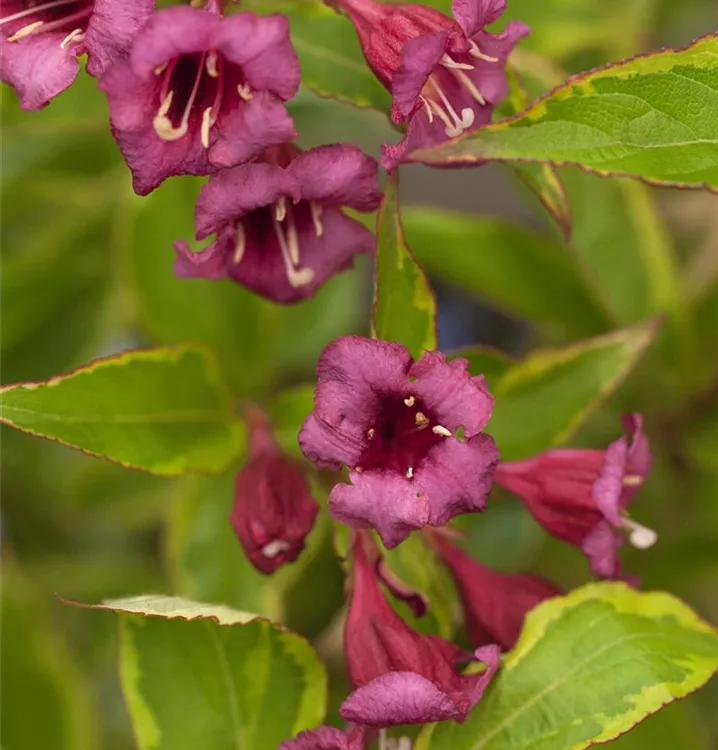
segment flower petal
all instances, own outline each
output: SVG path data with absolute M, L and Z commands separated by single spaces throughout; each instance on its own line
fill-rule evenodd
M 201 9 L 185 6 L 175 6 L 156 11 L 138 33 L 130 55 L 130 62 L 135 73 L 144 78 L 150 78 L 158 66 L 180 55 L 204 52 L 212 47 L 213 33 L 225 22 L 214 14 Z
M 347 206 L 362 211 L 374 211 L 381 201 L 381 193 L 378 187 L 378 166 L 375 160 L 361 152 L 357 147 L 346 144 L 333 144 L 312 149 L 301 154 L 290 164 L 289 171 L 294 174 L 300 184 L 303 199 L 320 203 Z
M 593 574 L 600 578 L 611 579 L 619 579 L 623 577 L 622 568 L 618 553 L 624 541 L 622 534 L 618 531 L 607 521 L 600 521 L 584 538 L 581 544 L 581 548 L 588 560 L 590 568 Z
M 487 665 L 485 670 L 478 674 L 462 678 L 470 683 L 465 693 L 471 708 L 478 703 L 486 689 L 500 667 L 500 646 L 491 644 L 477 649 L 474 653 L 475 658 Z
M 626 471 L 629 450 L 627 437 L 624 436 L 610 443 L 606 450 L 604 462 L 599 474 L 592 487 L 592 496 L 599 510 L 608 521 L 615 526 L 621 527 L 621 497 L 623 489 L 623 481 Z
M 471 437 L 479 433 L 489 422 L 494 402 L 483 376 L 472 377 L 468 370 L 469 362 L 461 357 L 447 363 L 445 355 L 435 351 L 426 351 L 418 361 L 411 367 L 409 375 L 414 378 L 413 391 L 426 409 L 430 411 L 433 418 L 452 432 L 462 426 L 467 437 Z
M 452 698 L 427 679 L 413 672 L 391 672 L 378 677 L 353 692 L 340 707 L 340 715 L 347 720 L 377 728 L 416 723 L 420 724 L 451 719 L 464 719 L 465 713 Z
M 471 37 L 488 25 L 494 22 L 504 13 L 506 6 L 506 0 L 452 0 L 452 14 L 461 27 L 467 37 Z
M 267 91 L 258 91 L 248 102 L 239 104 L 227 114 L 222 114 L 210 131 L 209 161 L 216 167 L 233 167 L 257 157 L 266 147 L 281 144 L 297 137 L 292 120 L 283 104 Z
M 382 397 L 389 395 L 403 398 L 409 395 L 408 371 L 412 363 L 411 356 L 404 346 L 398 343 L 367 339 L 359 336 L 344 336 L 335 340 L 324 349 L 317 367 L 318 381 L 315 397 L 315 411 L 306 422 L 299 435 L 300 446 L 309 460 L 325 465 L 344 464 L 355 467 L 367 444 L 367 432 L 374 422 L 380 410 Z
M 82 50 L 82 45 L 71 44 L 64 48 L 60 46 L 67 34 L 51 32 L 32 36 L 12 42 L 3 39 L 0 45 L 0 80 L 14 88 L 18 96 L 21 108 L 27 111 L 38 110 L 46 106 L 50 100 L 66 89 L 74 80 L 79 68 L 77 56 Z
M 88 52 L 87 70 L 90 75 L 98 77 L 104 74 L 109 67 L 120 59 L 128 55 L 138 31 L 153 14 L 155 10 L 154 0 L 134 0 L 128 3 L 124 0 L 95 0 L 93 12 L 85 33 L 85 42 Z
M 418 103 L 418 99 L 429 76 L 438 64 L 446 49 L 447 39 L 447 31 L 433 34 L 428 34 L 411 39 L 403 46 L 401 54 L 401 62 L 392 79 L 392 105 L 393 119 L 397 124 L 411 115 Z
M 417 489 L 414 482 L 393 471 L 378 471 L 351 472 L 350 477 L 353 484 L 338 484 L 332 489 L 329 500 L 329 510 L 336 519 L 345 524 L 357 528 L 375 528 L 387 548 L 397 547 L 413 530 L 420 529 L 429 522 L 430 510 L 426 496 L 417 496 Z
M 643 431 L 643 417 L 638 413 L 624 415 L 623 420 L 624 427 L 627 433 L 631 438 L 631 444 L 629 448 L 627 467 L 629 474 L 643 478 L 647 476 L 650 471 L 652 460 L 652 456 L 648 439 L 646 435 Z M 638 489 L 635 487 L 634 492 Z
M 290 40 L 288 18 L 278 14 L 259 16 L 245 10 L 223 19 L 221 25 L 217 26 L 212 38 L 212 47 L 220 51 L 229 61 L 241 66 L 243 73 L 252 89 L 269 91 L 285 101 L 293 97 L 298 90 L 300 79 L 300 69 L 298 59 Z
M 210 179 L 201 189 L 196 206 L 195 215 L 197 238 L 202 239 L 226 224 L 234 224 L 242 217 L 258 208 L 269 206 L 282 196 L 297 197 L 298 189 L 294 180 L 281 168 L 273 165 L 261 163 L 253 163 L 221 171 Z
M 492 485 L 493 475 L 499 459 L 498 450 L 491 436 L 480 434 L 465 441 L 450 436 L 434 446 L 415 470 L 414 479 L 415 496 L 428 504 L 427 523 L 433 526 L 442 526 L 456 515 L 483 510 Z
M 224 243 L 220 241 L 214 242 L 201 252 L 193 252 L 186 240 L 179 240 L 173 244 L 176 254 L 174 269 L 176 275 L 183 278 L 202 278 L 215 280 L 225 278 L 227 274 L 224 247 Z

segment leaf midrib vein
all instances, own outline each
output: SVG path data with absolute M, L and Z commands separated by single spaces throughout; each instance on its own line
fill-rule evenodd
M 233 728 L 234 744 L 237 750 L 244 750 L 245 746 L 242 740 L 242 726 L 240 720 L 238 708 L 239 704 L 237 689 L 234 680 L 228 661 L 217 631 L 216 626 L 208 622 L 204 622 L 209 633 L 210 639 L 215 650 L 224 682 L 229 696 L 229 714 Z

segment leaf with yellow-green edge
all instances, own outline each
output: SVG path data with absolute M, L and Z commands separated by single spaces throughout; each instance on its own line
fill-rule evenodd
M 575 165 L 604 176 L 621 175 L 642 179 L 652 184 L 718 190 L 718 67 L 715 63 L 718 52 L 718 34 L 703 37 L 682 50 L 669 49 L 643 55 L 575 76 L 541 99 L 521 115 L 480 129 L 434 147 L 418 150 L 411 155 L 412 160 L 439 166 L 469 164 L 486 161 L 531 162 Z
M 396 171 L 390 176 L 377 217 L 377 254 L 375 270 L 374 302 L 372 320 L 372 331 L 377 338 L 403 343 L 415 359 L 419 358 L 424 350 L 434 350 L 437 344 L 436 323 L 436 303 L 433 292 L 424 272 L 417 263 L 405 240 L 399 208 L 398 175 Z
M 216 750 L 275 750 L 282 741 L 323 721 L 326 701 L 326 676 L 323 666 L 306 639 L 265 620 L 227 607 L 203 604 L 175 597 L 143 596 L 104 602 L 95 608 L 114 611 L 120 618 L 120 677 L 139 750 L 195 750 L 201 747 Z
M 579 588 L 567 596 L 546 601 L 528 615 L 518 642 L 483 698 L 463 725 L 450 722 L 427 726 L 420 735 L 416 750 L 579 750 L 593 744 L 612 740 L 667 704 L 700 688 L 718 669 L 718 634 L 684 603 L 664 592 L 641 593 L 622 583 L 596 583 Z
M 510 367 L 492 388 L 495 406 L 487 431 L 494 436 L 503 460 L 514 460 L 523 458 L 566 442 L 584 421 L 622 382 L 658 333 L 658 321 L 650 320 L 619 331 L 559 348 L 533 351 L 523 360 Z
M 72 372 L 38 383 L 28 382 L 5 386 L 1 389 L 0 422 L 33 435 L 53 440 L 91 455 L 108 459 L 124 466 L 167 476 L 196 472 L 219 472 L 242 453 L 244 442 L 244 425 L 234 417 L 230 395 L 219 374 L 217 364 L 205 349 L 193 346 L 172 347 L 129 351 L 93 362 Z

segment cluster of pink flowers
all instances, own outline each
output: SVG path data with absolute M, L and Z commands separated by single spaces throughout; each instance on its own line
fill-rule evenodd
M 135 192 L 145 196 L 172 175 L 209 175 L 211 180 L 202 190 L 196 209 L 196 239 L 215 238 L 205 251 L 193 254 L 186 241 L 176 242 L 176 274 L 187 277 L 229 278 L 276 302 L 288 304 L 310 297 L 330 276 L 350 267 L 356 254 L 373 252 L 373 234 L 342 211 L 342 206 L 371 213 L 381 200 L 377 162 L 350 144 L 334 144 L 303 153 L 292 141 L 298 136 L 284 104 L 298 92 L 301 74 L 286 18 L 280 14 L 258 15 L 244 10 L 225 15 L 222 0 L 208 0 L 203 8 L 183 6 L 156 9 L 152 0 L 7 0 L 0 11 L 3 44 L 0 53 L 0 79 L 14 87 L 25 110 L 41 109 L 71 84 L 79 70 L 79 57 L 87 54 L 87 70 L 107 96 L 112 131 L 132 174 Z M 393 96 L 392 121 L 406 126 L 406 136 L 400 144 L 384 146 L 382 162 L 387 170 L 396 167 L 410 151 L 485 125 L 507 92 L 505 63 L 516 42 L 529 31 L 525 25 L 512 21 L 499 36 L 483 30 L 503 13 L 506 0 L 454 0 L 454 19 L 419 5 L 384 5 L 373 0 L 326 0 L 353 22 L 369 65 Z
M 323 470 L 347 470 L 348 479 L 332 488 L 328 507 L 335 520 L 352 527 L 350 593 L 344 645 L 353 690 L 340 709 L 347 729 L 327 727 L 306 731 L 283 744 L 284 750 L 359 750 L 382 729 L 395 725 L 465 719 L 500 666 L 500 652 L 514 647 L 526 613 L 540 601 L 560 593 L 554 585 L 534 575 L 506 575 L 485 567 L 454 544 L 446 526 L 456 515 L 482 511 L 495 484 L 516 495 L 547 532 L 582 549 L 595 576 L 623 578 L 618 552 L 625 537 L 640 549 L 654 543 L 656 534 L 630 519 L 626 508 L 650 471 L 651 457 L 639 414 L 625 417 L 626 434 L 602 450 L 552 450 L 518 462 L 500 462 L 498 448 L 486 432 L 494 403 L 483 376 L 471 376 L 467 361 L 427 351 L 416 362 L 401 344 L 348 335 L 331 343 L 320 356 L 314 408 L 301 429 L 298 442 L 306 458 Z M 196 239 L 215 238 L 205 250 L 193 253 L 186 241 L 176 242 L 176 273 L 182 277 L 229 278 L 278 303 L 291 303 L 312 295 L 329 277 L 350 266 L 356 254 L 374 251 L 374 235 L 342 210 L 375 211 L 381 199 L 377 162 L 350 144 L 333 144 L 302 152 L 292 141 L 298 136 L 284 104 L 299 90 L 300 69 L 285 17 L 240 11 L 226 16 L 217 0 L 201 8 L 181 6 L 156 10 L 152 0 L 6 0 L 1 9 L 1 79 L 15 88 L 24 109 L 40 109 L 72 83 L 82 54 L 109 102 L 111 129 L 131 171 L 136 192 L 144 196 L 173 175 L 208 175 L 196 205 Z M 504 12 L 505 0 L 453 0 L 454 20 L 423 6 L 356 0 L 331 0 L 355 25 L 368 65 L 392 94 L 392 121 L 407 126 L 402 142 L 383 146 L 382 165 L 393 170 L 411 151 L 485 125 L 507 92 L 505 61 L 528 27 L 513 21 L 497 36 L 484 30 Z M 282 454 L 265 413 L 254 404 L 245 411 L 250 437 L 249 460 L 238 475 L 231 523 L 248 557 L 258 570 L 267 575 L 299 556 L 319 510 L 307 484 L 306 467 Z M 445 639 L 416 633 L 393 609 L 387 596 L 405 599 L 419 616 L 431 604 L 402 584 L 384 562 L 373 532 L 391 549 L 417 531 L 453 576 L 463 604 L 466 628 L 476 650 L 468 653 Z M 474 659 L 484 663 L 486 669 L 465 676 L 459 666 Z

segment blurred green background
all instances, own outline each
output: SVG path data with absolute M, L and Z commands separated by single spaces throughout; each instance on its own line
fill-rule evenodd
M 426 238 L 407 221 L 407 237 L 438 288 L 441 348 L 484 343 L 518 356 L 536 346 L 581 340 L 659 314 L 665 323 L 658 341 L 619 391 L 585 424 L 575 444 L 600 447 L 617 436 L 621 410 L 643 410 L 656 456 L 654 472 L 635 504 L 635 517 L 659 531 L 660 542 L 647 552 L 626 551 L 626 567 L 641 577 L 645 588 L 663 588 L 682 597 L 705 618 L 718 622 L 718 195 L 650 189 L 624 180 L 603 180 L 570 169 L 562 172 L 574 214 L 574 242 L 562 244 L 550 217 L 508 169 L 493 165 L 481 169 L 448 171 L 413 166 L 402 170 L 402 202 L 472 212 L 481 231 L 474 238 Z M 334 336 L 366 332 L 371 291 L 370 263 L 332 280 L 313 301 L 289 308 L 274 307 L 228 282 L 182 281 L 172 276 L 172 240 L 192 235 L 193 203 L 201 180 L 172 179 L 146 199 L 133 196 L 128 172 L 108 131 L 106 105 L 93 80 L 81 74 L 75 85 L 41 113 L 20 113 L 12 91 L 2 90 L 2 383 L 44 379 L 104 355 L 132 347 L 200 340 L 214 347 L 238 398 L 267 399 L 284 387 L 311 380 L 319 352 Z M 5 750 L 124 750 L 134 746 L 116 675 L 115 622 L 113 616 L 62 607 L 54 594 L 84 602 L 145 592 L 175 593 L 267 614 L 311 637 L 334 665 L 343 577 L 332 550 L 327 516 L 316 526 L 302 562 L 267 580 L 249 568 L 227 522 L 236 466 L 223 477 L 164 480 L 123 468 L 2 428 L 2 745 Z M 509 0 L 510 15 L 526 20 L 535 31 L 522 49 L 543 57 L 546 67 L 573 72 L 664 45 L 679 46 L 718 27 L 716 0 Z M 503 570 L 535 570 L 570 588 L 589 579 L 585 562 L 578 552 L 546 537 L 515 503 L 505 499 L 471 526 L 472 552 Z M 652 718 L 613 745 L 621 750 L 708 749 L 718 747 L 717 689 L 715 684 Z M 381 115 L 319 99 L 303 90 L 290 106 L 304 146 L 351 140 L 376 155 L 380 142 L 398 140 Z M 295 428 L 305 416 L 284 407 L 282 439 L 295 452 Z M 586 315 L 564 315 L 554 302 L 579 296 Z M 343 697 L 341 664 L 335 664 L 333 706 Z M 579 288 L 565 289 L 566 278 L 578 279 Z

